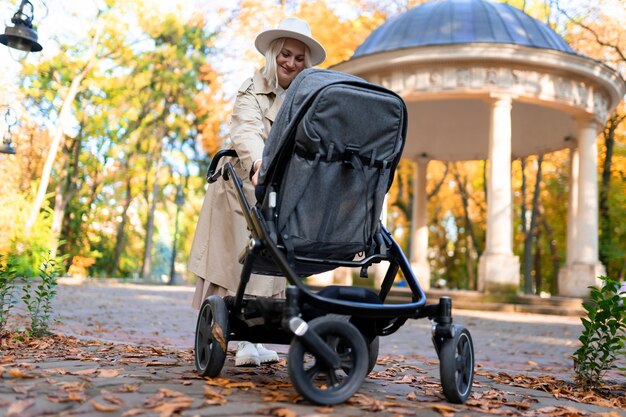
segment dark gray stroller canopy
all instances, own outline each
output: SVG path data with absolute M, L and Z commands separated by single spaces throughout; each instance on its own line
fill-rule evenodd
M 374 243 L 374 238 L 380 227 L 379 219 L 385 195 L 390 186 L 403 149 L 406 133 L 406 107 L 402 99 L 394 93 L 355 76 L 331 70 L 306 69 L 297 76 L 292 83 L 266 142 L 256 195 L 277 238 L 288 250 L 300 254 L 330 255 L 344 257 L 368 251 Z

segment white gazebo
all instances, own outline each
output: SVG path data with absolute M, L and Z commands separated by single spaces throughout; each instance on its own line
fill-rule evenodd
M 482 0 L 434 0 L 391 19 L 374 31 L 349 60 L 336 65 L 333 69 L 354 74 L 398 92 L 407 103 L 409 120 L 404 156 L 413 160 L 418 166 L 414 196 L 412 264 L 422 286 L 429 289 L 430 269 L 427 261 L 428 235 L 426 220 L 426 182 L 428 161 L 488 160 L 488 182 L 486 248 L 479 262 L 479 290 L 490 292 L 518 291 L 520 279 L 519 259 L 512 251 L 513 237 L 511 171 L 511 158 L 571 148 L 571 171 L 568 207 L 567 260 L 559 275 L 559 292 L 566 296 L 584 296 L 604 269 L 598 259 L 598 192 L 596 136 L 602 130 L 608 115 L 618 104 L 626 92 L 626 86 L 617 73 L 599 62 L 578 54 L 548 26 L 510 5 Z

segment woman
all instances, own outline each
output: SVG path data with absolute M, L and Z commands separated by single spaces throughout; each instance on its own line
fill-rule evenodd
M 312 36 L 308 24 L 301 19 L 287 18 L 281 22 L 277 28 L 260 32 L 255 41 L 256 48 L 265 58 L 265 67 L 258 71 L 239 88 L 232 115 L 230 137 L 233 146 L 239 157 L 231 161 L 237 174 L 243 181 L 243 187 L 248 201 L 255 202 L 254 192 L 264 144 L 290 83 L 303 69 L 320 64 L 326 57 L 324 48 Z M 220 180 L 208 187 L 194 237 L 187 269 L 198 276 L 192 306 L 199 309 L 208 295 L 216 294 L 222 297 L 236 294 L 242 266 L 237 261 L 249 238 L 249 234 L 234 188 L 230 183 Z M 255 366 L 278 361 L 278 355 L 259 344 L 254 345 L 248 342 L 239 342 L 235 362 L 236 366 Z M 246 288 L 246 295 L 270 297 L 284 297 L 285 278 L 253 275 Z

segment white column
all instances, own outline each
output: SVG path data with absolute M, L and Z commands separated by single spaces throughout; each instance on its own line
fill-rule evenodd
M 430 269 L 428 261 L 428 236 L 427 213 L 427 170 L 428 160 L 425 158 L 420 158 L 415 161 L 416 165 L 416 176 L 414 180 L 413 198 L 412 225 L 411 256 L 410 256 L 412 268 L 422 288 L 426 290 L 430 288 Z
M 570 173 L 569 184 L 568 207 L 567 232 L 567 255 L 566 263 L 569 264 L 573 262 L 576 257 L 576 224 L 578 208 L 578 188 L 579 166 L 579 153 L 577 147 L 570 148 Z
M 492 100 L 490 111 L 489 163 L 488 178 L 486 249 L 479 261 L 479 276 L 478 287 L 480 291 L 495 292 L 518 292 L 520 277 L 518 257 L 514 256 L 512 249 L 513 235 L 511 177 L 511 140 L 512 134 L 511 115 L 512 105 L 510 97 L 497 96 Z
M 598 263 L 598 200 L 597 147 L 596 143 L 597 129 L 595 120 L 582 121 L 581 119 L 578 123 L 579 133 L 579 149 L 580 159 L 579 163 L 578 210 L 576 225 L 577 245 L 575 263 Z
M 588 286 L 599 284 L 598 276 L 605 273 L 604 266 L 598 261 L 598 197 L 597 148 L 596 139 L 598 127 L 594 119 L 577 119 L 578 137 L 578 176 L 574 174 L 571 180 L 577 183 L 570 190 L 570 203 L 573 207 L 568 210 L 568 215 L 572 215 L 574 219 L 568 219 L 568 258 L 566 264 L 559 273 L 559 295 L 582 297 L 587 296 L 589 292 Z M 573 170 L 576 163 L 573 156 L 572 166 Z M 570 249 L 570 237 L 572 241 Z M 569 230 L 570 226 L 573 230 Z
M 374 291 L 378 290 L 381 286 L 389 266 L 389 262 L 385 261 L 373 265 L 374 275 Z M 382 224 L 386 229 L 388 226 L 387 222 L 388 220 L 388 195 L 385 195 L 383 206 L 381 211 L 380 218 Z

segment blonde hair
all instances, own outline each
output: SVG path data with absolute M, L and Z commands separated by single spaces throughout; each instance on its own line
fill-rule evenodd
M 277 69 L 276 58 L 281 51 L 287 38 L 278 38 L 271 42 L 265 53 L 265 61 L 266 61 L 264 69 L 262 70 L 262 74 L 266 80 L 273 88 L 277 88 L 278 84 Z M 309 48 L 305 43 L 304 64 L 304 68 L 312 68 Z

